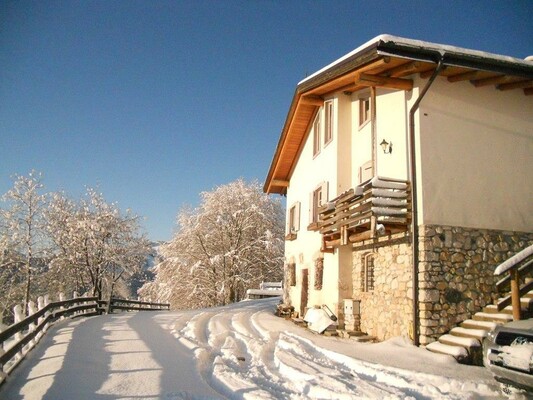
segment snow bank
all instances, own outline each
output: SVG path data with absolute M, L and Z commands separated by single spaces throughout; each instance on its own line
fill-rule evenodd
M 327 338 L 273 315 L 278 299 L 262 299 L 212 309 L 178 312 L 130 313 L 72 321 L 53 329 L 47 340 L 49 347 L 24 362 L 11 380 L 0 389 L 0 398 L 17 398 L 19 392 L 26 399 L 61 398 L 92 398 L 102 396 L 111 398 L 188 399 L 408 399 L 466 399 L 499 398 L 499 392 L 489 372 L 483 368 L 458 365 L 450 357 L 437 355 L 413 346 L 405 339 L 399 338 L 378 344 L 360 344 L 347 339 Z

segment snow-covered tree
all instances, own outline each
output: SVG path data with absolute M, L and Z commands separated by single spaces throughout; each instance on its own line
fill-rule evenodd
M 173 308 L 189 308 L 208 307 L 227 304 L 243 299 L 248 288 L 257 287 L 262 280 L 281 280 L 283 276 L 283 249 L 284 213 L 280 202 L 262 193 L 261 188 L 258 182 L 247 183 L 240 179 L 231 183 L 217 187 L 213 191 L 201 193 L 201 205 L 196 209 L 184 209 L 177 215 L 178 229 L 173 239 L 161 248 L 163 261 L 154 268 L 155 281 L 144 285 L 138 292 L 144 298 L 161 301 L 169 301 Z
M 41 193 L 43 189 L 42 174 L 32 170 L 27 176 L 15 176 L 13 187 L 1 197 L 6 207 L 0 209 L 0 244 L 2 252 L 0 262 L 2 270 L 0 274 L 0 279 L 10 293 L 20 290 L 21 281 L 24 280 L 24 310 L 26 310 L 30 298 L 32 285 L 32 276 L 34 272 L 34 266 L 43 253 L 46 241 L 44 233 L 43 211 L 45 204 L 45 195 Z
M 141 268 L 150 250 L 149 243 L 140 231 L 139 217 L 128 211 L 123 215 L 116 204 L 106 202 L 102 194 L 91 188 L 79 202 L 71 201 L 60 192 L 53 195 L 46 213 L 49 235 L 55 246 L 55 256 L 51 264 L 51 271 L 57 278 L 66 277 L 66 283 L 80 293 L 91 289 L 93 295 L 103 298 L 104 293 L 110 295 L 121 278 L 129 277 Z

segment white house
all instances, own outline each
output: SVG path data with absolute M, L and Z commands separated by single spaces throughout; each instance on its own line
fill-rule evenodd
M 287 199 L 286 282 L 291 303 L 302 316 L 309 307 L 327 305 L 349 329 L 359 329 L 381 339 L 408 334 L 417 345 L 429 343 L 497 298 L 493 273 L 498 263 L 533 243 L 533 62 L 494 54 L 385 35 L 380 35 L 298 83 L 264 186 L 264 192 L 285 195 Z M 344 315 L 345 300 L 358 306 L 352 315 Z

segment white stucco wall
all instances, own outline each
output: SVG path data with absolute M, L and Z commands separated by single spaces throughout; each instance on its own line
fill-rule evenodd
M 407 138 L 408 112 L 406 105 L 407 92 L 401 91 L 381 89 L 377 91 L 376 104 L 376 126 L 377 156 L 377 176 L 407 180 L 408 176 Z M 384 138 L 387 142 L 392 143 L 392 152 L 386 155 L 380 145 Z
M 530 232 L 533 232 L 533 98 L 524 95 L 522 90 L 499 91 L 492 86 L 476 88 L 468 82 L 448 83 L 445 78 L 438 77 L 422 102 L 417 117 L 421 198 L 420 223 Z
M 295 262 L 296 266 L 296 276 L 297 284 L 289 289 L 292 304 L 296 310 L 300 311 L 300 298 L 302 287 L 302 269 L 308 269 L 309 280 L 308 306 L 327 304 L 333 311 L 337 307 L 339 274 L 338 269 L 338 256 L 334 254 L 321 254 L 321 235 L 315 231 L 308 231 L 307 228 L 310 222 L 310 194 L 324 181 L 328 181 L 328 195 L 325 200 L 334 198 L 337 194 L 338 185 L 336 168 L 339 148 L 338 109 L 337 99 L 334 99 L 334 115 L 333 140 L 325 146 L 323 142 L 323 131 L 321 135 L 321 152 L 313 157 L 313 128 L 309 133 L 291 178 L 287 193 L 287 213 L 295 202 L 299 201 L 301 205 L 300 226 L 296 240 L 285 241 L 285 254 L 287 263 Z M 323 290 L 314 290 L 314 260 L 319 257 L 324 257 Z M 324 112 L 323 107 L 319 110 L 322 114 L 321 128 L 324 129 Z
M 363 90 L 363 91 L 353 93 L 351 97 L 351 139 L 352 143 L 351 150 L 351 170 L 352 174 L 351 181 L 351 186 L 354 187 L 360 183 L 360 167 L 367 162 L 372 161 L 371 125 L 371 121 L 360 126 L 359 121 L 359 98 L 364 95 L 370 96 L 370 90 Z

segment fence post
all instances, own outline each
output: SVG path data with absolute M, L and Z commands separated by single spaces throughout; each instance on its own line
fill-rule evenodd
M 63 292 L 60 292 L 59 295 L 59 301 L 61 302 L 65 300 L 65 296 Z M 64 310 L 65 308 L 62 304 L 60 307 L 60 310 Z M 64 314 L 60 319 L 63 320 L 64 318 Z
M 24 319 L 23 310 L 21 305 L 17 304 L 13 309 L 14 313 L 14 322 L 15 324 L 22 321 Z M 22 339 L 22 332 L 18 331 L 15 335 L 15 340 L 17 340 L 18 341 Z M 21 351 L 17 354 L 15 358 L 19 360 L 23 357 L 22 348 Z
M 78 291 L 74 291 L 72 295 L 72 299 L 77 299 L 79 296 L 80 295 L 76 292 Z M 82 311 L 77 311 L 72 315 L 79 315 L 83 313 Z M 73 307 L 78 305 L 80 303 L 73 303 L 72 305 Z
M 39 311 L 45 307 L 45 301 L 43 296 L 39 296 L 37 300 L 37 307 Z M 38 325 L 40 325 L 45 318 L 45 314 L 38 319 Z M 41 337 L 42 337 L 44 333 L 42 329 L 37 335 L 39 341 Z
M 28 317 L 36 313 L 36 309 L 35 304 L 33 301 L 29 301 L 28 304 Z M 37 326 L 37 322 L 32 322 L 34 323 L 29 324 L 29 332 L 34 332 Z M 36 345 L 37 341 L 35 337 L 29 344 L 28 347 L 29 349 L 33 348 Z
M 48 294 L 44 296 L 44 307 L 48 306 L 49 302 L 49 296 Z M 43 329 L 43 334 L 46 332 L 49 326 L 49 323 L 46 323 Z M 51 312 L 49 311 L 47 311 L 44 316 L 44 317 L 48 317 L 49 316 Z
M 112 307 L 112 293 L 110 293 L 106 309 L 106 314 L 111 314 L 113 312 Z
M 511 297 L 512 303 L 512 310 L 513 320 L 517 321 L 521 319 L 521 308 L 520 293 L 519 269 L 516 266 L 510 270 Z

